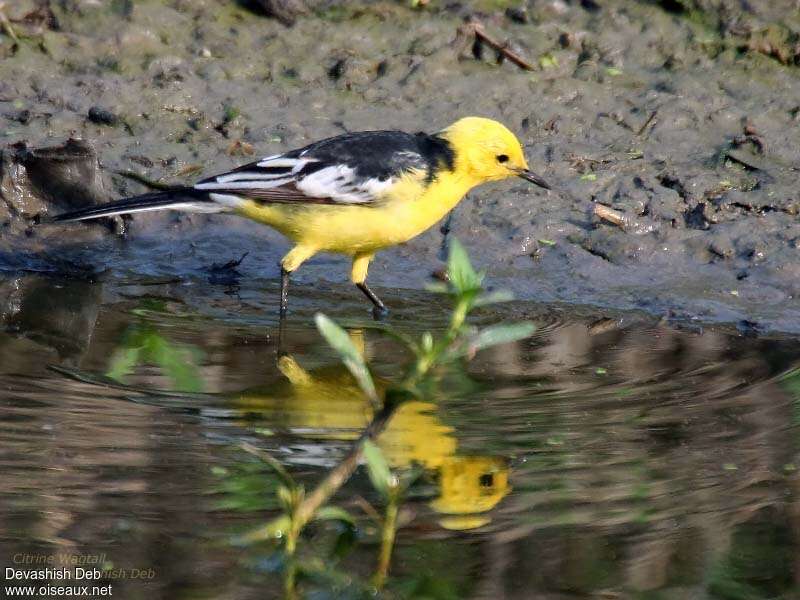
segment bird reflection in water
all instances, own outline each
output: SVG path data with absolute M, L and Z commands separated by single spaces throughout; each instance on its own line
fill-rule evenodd
M 444 528 L 464 530 L 482 526 L 490 522 L 489 512 L 510 492 L 508 460 L 499 456 L 477 456 L 460 453 L 454 429 L 440 420 L 435 403 L 413 399 L 399 405 L 385 428 L 377 438 L 377 442 L 392 469 L 405 469 L 418 465 L 437 483 L 438 495 L 429 505 L 441 515 L 440 523 Z M 358 438 L 373 416 L 374 408 L 345 367 L 338 365 L 306 370 L 289 354 L 278 359 L 278 368 L 286 380 L 266 390 L 252 390 L 238 395 L 234 401 L 237 409 L 261 421 L 265 420 L 285 429 L 293 435 L 314 440 L 352 441 Z M 364 354 L 364 338 L 362 330 L 352 330 L 349 334 L 357 348 Z M 378 395 L 382 396 L 389 382 L 375 378 Z

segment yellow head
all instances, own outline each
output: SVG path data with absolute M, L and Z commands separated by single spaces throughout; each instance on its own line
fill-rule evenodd
M 513 176 L 521 177 L 548 190 L 550 186 L 542 179 L 529 170 L 521 144 L 515 135 L 501 123 L 490 119 L 475 117 L 467 117 L 458 120 L 440 133 L 442 137 L 449 141 L 455 154 L 455 165 L 456 171 L 473 179 L 476 184 L 485 182 L 501 180 Z

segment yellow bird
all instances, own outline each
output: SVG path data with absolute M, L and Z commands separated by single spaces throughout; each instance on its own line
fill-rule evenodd
M 434 134 L 381 131 L 350 133 L 319 141 L 305 147 L 256 161 L 181 189 L 147 194 L 57 216 L 55 221 L 76 221 L 136 212 L 169 209 L 197 212 L 232 212 L 272 227 L 296 244 L 281 260 L 281 316 L 287 311 L 289 275 L 318 252 L 340 253 L 352 257 L 351 281 L 372 301 L 376 313 L 387 312 L 384 304 L 366 284 L 368 265 L 377 251 L 407 241 L 431 227 L 456 206 L 469 190 L 480 184 L 516 176 L 549 190 L 547 182 L 529 170 L 520 141 L 504 125 L 486 118 L 467 117 Z

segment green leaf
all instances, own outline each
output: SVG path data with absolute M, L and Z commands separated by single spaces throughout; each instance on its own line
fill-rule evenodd
M 232 105 L 224 105 L 224 120 L 227 124 L 233 121 L 242 113 L 240 109 Z
M 172 344 L 159 334 L 152 333 L 147 336 L 145 347 L 148 355 L 169 377 L 178 390 L 197 393 L 203 391 L 203 381 L 200 376 L 200 372 L 196 362 L 196 357 L 192 354 L 191 349 Z
M 296 494 L 294 494 L 292 490 L 284 486 L 280 486 L 277 490 L 276 495 L 284 511 L 288 514 L 293 513 L 295 506 Z
M 354 517 L 346 510 L 335 506 L 325 506 L 318 510 L 314 516 L 314 520 L 321 521 L 332 520 L 341 522 L 353 528 L 356 528 L 356 522 Z
M 265 525 L 234 539 L 234 544 L 248 544 L 268 540 L 279 539 L 285 536 L 291 527 L 291 518 L 286 514 L 276 518 Z
M 462 354 L 472 356 L 479 350 L 496 345 L 509 343 L 530 337 L 536 329 L 533 323 L 522 322 L 513 324 L 491 326 L 480 331 L 469 340 Z
M 428 353 L 432 352 L 434 345 L 434 340 L 432 334 L 429 332 L 424 332 L 421 338 L 421 348 L 423 352 Z
M 246 442 L 243 442 L 239 445 L 241 449 L 258 458 L 269 466 L 272 470 L 280 479 L 284 486 L 290 489 L 294 489 L 298 486 L 294 479 L 279 461 L 268 453 Z
M 403 333 L 382 325 L 368 324 L 366 325 L 361 325 L 362 329 L 367 329 L 379 332 L 401 343 L 415 354 L 420 350 L 415 340 L 411 337 Z
M 370 479 L 374 488 L 382 494 L 385 498 L 389 498 L 393 488 L 397 486 L 397 481 L 390 469 L 380 448 L 370 440 L 366 440 L 363 445 L 363 453 L 365 458 Z
M 540 57 L 539 61 L 540 65 L 543 69 L 557 67 L 560 66 L 556 57 L 550 54 L 545 54 Z
M 243 461 L 232 464 L 228 467 L 215 467 L 212 472 L 216 479 L 207 491 L 211 499 L 213 510 L 218 511 L 233 511 L 252 514 L 269 510 L 274 511 L 280 509 L 280 505 L 276 492 L 281 483 L 276 474 L 272 472 L 264 473 L 264 466 L 261 462 L 251 461 Z
M 123 382 L 124 378 L 132 372 L 134 368 L 138 363 L 141 350 L 141 347 L 128 347 L 113 353 L 109 367 L 105 374 L 107 377 L 116 381 Z
M 449 289 L 446 283 L 442 282 L 432 282 L 425 285 L 426 291 L 433 293 L 441 294 L 445 294 L 449 292 Z
M 479 307 L 497 303 L 512 301 L 514 299 L 514 295 L 510 291 L 504 290 L 497 290 L 499 291 L 490 292 L 479 296 L 474 300 L 473 305 L 475 307 Z
M 637 160 L 643 158 L 644 154 L 642 150 L 637 149 L 627 150 L 627 155 L 630 160 Z
M 198 366 L 201 357 L 199 351 L 194 346 L 173 344 L 150 327 L 134 326 L 125 333 L 122 343 L 122 348 L 114 352 L 106 376 L 120 382 L 131 373 L 136 365 L 144 363 L 153 363 L 159 366 L 171 380 L 175 388 L 185 392 L 198 393 L 203 391 L 203 383 Z
M 339 355 L 345 365 L 354 377 L 360 387 L 375 406 L 379 406 L 380 404 L 373 380 L 362 355 L 355 346 L 345 330 L 340 327 L 328 317 L 321 313 L 316 313 L 315 320 L 318 329 L 327 342 Z
M 449 249 L 448 266 L 448 277 L 451 285 L 456 294 L 461 295 L 467 292 L 479 289 L 483 280 L 483 274 L 477 273 L 474 269 L 469 259 L 467 252 L 460 242 L 455 238 L 451 240 Z
M 421 465 L 415 463 L 401 474 L 400 479 L 400 486 L 403 493 L 405 493 L 411 486 L 414 483 L 424 474 L 424 470 Z

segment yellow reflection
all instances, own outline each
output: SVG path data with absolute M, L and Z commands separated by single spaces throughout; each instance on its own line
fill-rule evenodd
M 480 513 L 490 510 L 509 492 L 507 460 L 499 457 L 459 456 L 454 455 L 445 460 L 440 469 L 440 497 L 432 503 L 432 507 L 439 512 L 450 514 Z
M 449 515 L 465 515 L 469 518 L 447 518 L 442 521 L 442 526 L 454 529 L 469 529 L 486 524 L 490 518 L 478 515 L 492 509 L 509 491 L 507 460 L 501 457 L 460 455 L 453 428 L 439 421 L 434 403 L 412 400 L 401 405 L 376 441 L 392 468 L 407 468 L 417 463 L 436 477 L 440 495 L 430 504 L 437 512 Z M 236 406 L 245 413 L 255 413 L 299 435 L 315 439 L 355 440 L 373 416 L 372 406 L 344 366 L 328 367 L 307 371 L 292 356 L 283 356 L 277 363 L 286 380 L 284 385 L 277 385 L 268 390 L 250 391 L 235 398 Z M 364 352 L 361 337 L 356 331 L 350 335 Z M 386 387 L 386 381 L 375 380 L 380 395 Z
M 439 520 L 439 524 L 444 528 L 450 530 L 464 531 L 481 527 L 486 525 L 491 522 L 490 518 L 484 515 L 478 514 L 472 514 L 468 515 L 459 515 L 455 516 L 449 515 L 444 517 Z

